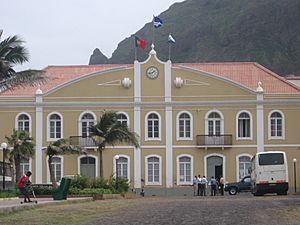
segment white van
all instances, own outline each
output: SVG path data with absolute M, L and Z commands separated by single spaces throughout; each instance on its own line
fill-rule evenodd
M 285 152 L 277 151 L 271 151 L 267 152 L 262 152 L 258 153 L 252 158 L 251 163 L 252 163 L 251 168 L 251 184 L 252 192 L 254 196 L 262 195 L 268 193 L 276 193 L 279 195 L 286 195 L 288 190 L 288 174 L 287 161 Z

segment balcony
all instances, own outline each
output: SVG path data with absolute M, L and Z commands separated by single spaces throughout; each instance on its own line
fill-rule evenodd
M 197 135 L 197 146 L 200 148 L 205 148 L 214 147 L 214 148 L 218 147 L 223 148 L 227 148 L 232 146 L 232 135 Z
M 69 140 L 70 144 L 71 145 L 85 147 L 90 148 L 88 147 L 93 148 L 97 147 L 97 146 L 91 137 L 77 136 L 70 136 Z

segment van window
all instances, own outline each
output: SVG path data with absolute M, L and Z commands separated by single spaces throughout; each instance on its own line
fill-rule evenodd
M 271 153 L 267 154 L 260 154 L 259 157 L 259 165 L 279 165 L 284 164 L 284 157 L 282 153 Z

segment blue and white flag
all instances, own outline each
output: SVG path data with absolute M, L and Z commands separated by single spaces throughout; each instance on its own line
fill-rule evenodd
M 170 34 L 169 33 L 168 39 L 168 43 L 175 43 L 176 42 L 172 35 Z
M 161 27 L 163 25 L 163 21 L 158 17 L 154 16 L 153 23 L 154 27 L 157 28 Z

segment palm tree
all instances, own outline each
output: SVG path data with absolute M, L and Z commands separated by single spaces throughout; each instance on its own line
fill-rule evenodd
M 56 182 L 54 173 L 52 165 L 53 157 L 57 155 L 61 155 L 69 153 L 78 153 L 78 154 L 82 153 L 86 153 L 83 149 L 77 146 L 72 146 L 67 144 L 67 140 L 65 139 L 60 139 L 48 145 L 46 150 L 46 154 L 48 157 L 48 166 L 50 175 L 50 179 L 53 186 L 55 188 L 57 187 L 57 183 Z
M 29 55 L 27 49 L 23 45 L 24 41 L 19 37 L 17 35 L 11 36 L 1 41 L 1 37 L 4 30 L 0 30 L 0 91 L 5 91 L 3 90 L 11 89 L 19 85 L 23 86 L 28 85 L 34 85 L 46 82 L 48 79 L 44 75 L 43 71 L 37 70 L 26 70 L 17 72 L 12 68 L 18 64 L 22 64 L 29 61 Z
M 99 154 L 100 168 L 100 176 L 103 177 L 103 157 L 102 153 L 105 148 L 107 144 L 112 146 L 118 143 L 125 143 L 132 144 L 136 147 L 139 147 L 138 138 L 137 133 L 131 132 L 126 124 L 123 124 L 118 121 L 116 112 L 109 111 L 104 113 L 96 124 L 89 127 L 90 136 L 91 136 L 94 142 L 98 148 L 97 150 Z
M 32 156 L 34 155 L 34 144 L 32 143 L 33 139 L 31 138 L 29 133 L 27 131 L 21 130 L 19 131 L 14 129 L 12 135 L 9 137 L 6 136 L 8 143 L 12 148 L 9 154 L 10 161 L 14 162 L 14 165 L 16 173 L 16 180 L 18 181 L 20 178 L 22 174 L 20 174 L 20 164 L 22 159 L 28 159 Z

